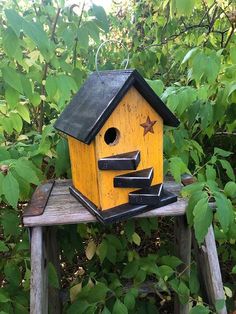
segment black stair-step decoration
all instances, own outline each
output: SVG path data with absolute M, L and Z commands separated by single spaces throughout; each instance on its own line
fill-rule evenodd
M 134 191 L 129 193 L 129 203 L 137 205 L 137 204 L 142 205 L 154 205 L 159 203 L 163 185 L 161 184 L 157 184 L 157 185 Z
M 153 178 L 153 168 L 149 168 L 141 170 L 134 172 L 129 173 L 122 175 L 121 175 L 114 177 L 114 187 L 118 187 L 125 188 L 129 187 L 130 188 L 142 188 L 150 186 Z
M 125 153 L 99 159 L 98 162 L 98 168 L 101 170 L 136 170 L 137 167 L 140 161 L 140 151 L 135 151 L 131 152 Z
M 162 190 L 160 198 L 158 203 L 154 205 L 135 205 L 127 203 L 117 206 L 107 210 L 102 211 L 95 206 L 95 205 L 76 189 L 74 187 L 70 187 L 70 193 L 78 199 L 100 222 L 105 223 L 111 223 L 123 220 L 128 218 L 142 213 L 147 211 L 161 207 L 177 201 L 177 196 L 163 189 Z

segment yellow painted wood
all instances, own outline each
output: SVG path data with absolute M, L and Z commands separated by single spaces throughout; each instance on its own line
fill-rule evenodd
M 97 160 L 95 160 L 95 144 L 94 142 L 89 145 L 83 143 L 73 138 L 68 136 L 69 147 L 71 164 L 72 172 L 72 179 L 74 187 L 78 190 L 91 201 L 99 208 L 100 208 L 99 194 L 98 189 L 98 185 Z
M 152 108 L 148 103 L 139 93 L 133 86 L 123 98 L 120 103 L 108 119 L 96 137 L 95 141 L 96 159 L 122 153 L 140 150 L 141 154 L 141 160 L 137 170 L 153 167 L 154 169 L 154 177 L 152 183 L 152 185 L 164 182 L 163 181 L 163 120 Z M 110 171 L 98 170 L 98 175 L 100 202 L 102 210 L 106 209 L 128 202 L 128 192 L 136 190 L 129 188 L 113 188 L 113 178 L 117 175 L 133 172 L 129 170 L 121 171 Z M 107 145 L 104 140 L 104 136 L 107 129 L 113 127 L 117 128 L 120 132 L 120 137 L 116 145 Z M 144 128 L 139 125 L 146 122 L 147 116 L 149 116 L 151 121 L 156 120 L 156 124 L 153 126 L 154 134 L 150 133 L 150 132 L 143 136 Z

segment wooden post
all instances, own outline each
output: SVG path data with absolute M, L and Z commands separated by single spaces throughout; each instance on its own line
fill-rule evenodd
M 214 307 L 217 300 L 224 300 L 225 296 L 224 293 L 222 280 L 217 251 L 216 246 L 213 228 L 212 225 L 209 228 L 203 244 L 199 247 L 195 240 L 194 242 L 195 250 L 197 255 L 198 267 L 201 277 L 201 283 L 207 295 L 207 300 L 210 305 Z M 219 314 L 227 314 L 226 305 L 220 310 L 216 312 Z
M 44 236 L 43 235 L 44 227 L 33 227 L 31 230 L 31 278 L 30 301 L 30 314 L 47 314 L 48 312 L 48 280 L 46 263 L 45 258 Z
M 177 255 L 181 260 L 183 263 L 178 269 L 178 271 L 182 273 L 188 277 L 189 279 L 190 274 L 191 252 L 191 230 L 187 223 L 186 217 L 185 215 L 183 216 L 179 216 L 175 217 L 175 239 Z M 174 312 L 176 314 L 188 314 L 189 312 L 189 303 L 185 304 L 181 304 L 179 301 L 177 294 L 175 297 Z
M 49 305 L 49 313 L 58 314 L 60 314 L 62 310 L 61 302 L 60 297 L 60 270 L 59 251 L 57 239 L 57 228 L 56 226 L 52 226 L 47 228 L 45 243 L 46 243 L 47 261 L 47 263 L 52 263 L 57 273 L 59 284 L 59 288 L 56 288 L 49 285 L 48 288 L 48 299 L 50 300 Z

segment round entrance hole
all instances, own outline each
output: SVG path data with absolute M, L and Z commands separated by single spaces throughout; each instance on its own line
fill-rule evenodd
M 110 128 L 106 131 L 104 136 L 104 140 L 107 145 L 115 145 L 119 142 L 120 134 L 119 130 L 113 127 L 111 128 Z

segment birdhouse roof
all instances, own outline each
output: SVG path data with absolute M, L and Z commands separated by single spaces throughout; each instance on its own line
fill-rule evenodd
M 106 121 L 119 103 L 130 87 L 134 86 L 150 105 L 163 119 L 165 125 L 173 126 L 175 127 L 179 125 L 179 121 L 171 111 L 166 106 L 156 94 L 137 70 L 117 70 L 96 72 L 92 73 L 62 113 L 54 125 L 56 129 L 85 143 L 89 144 L 95 137 Z

